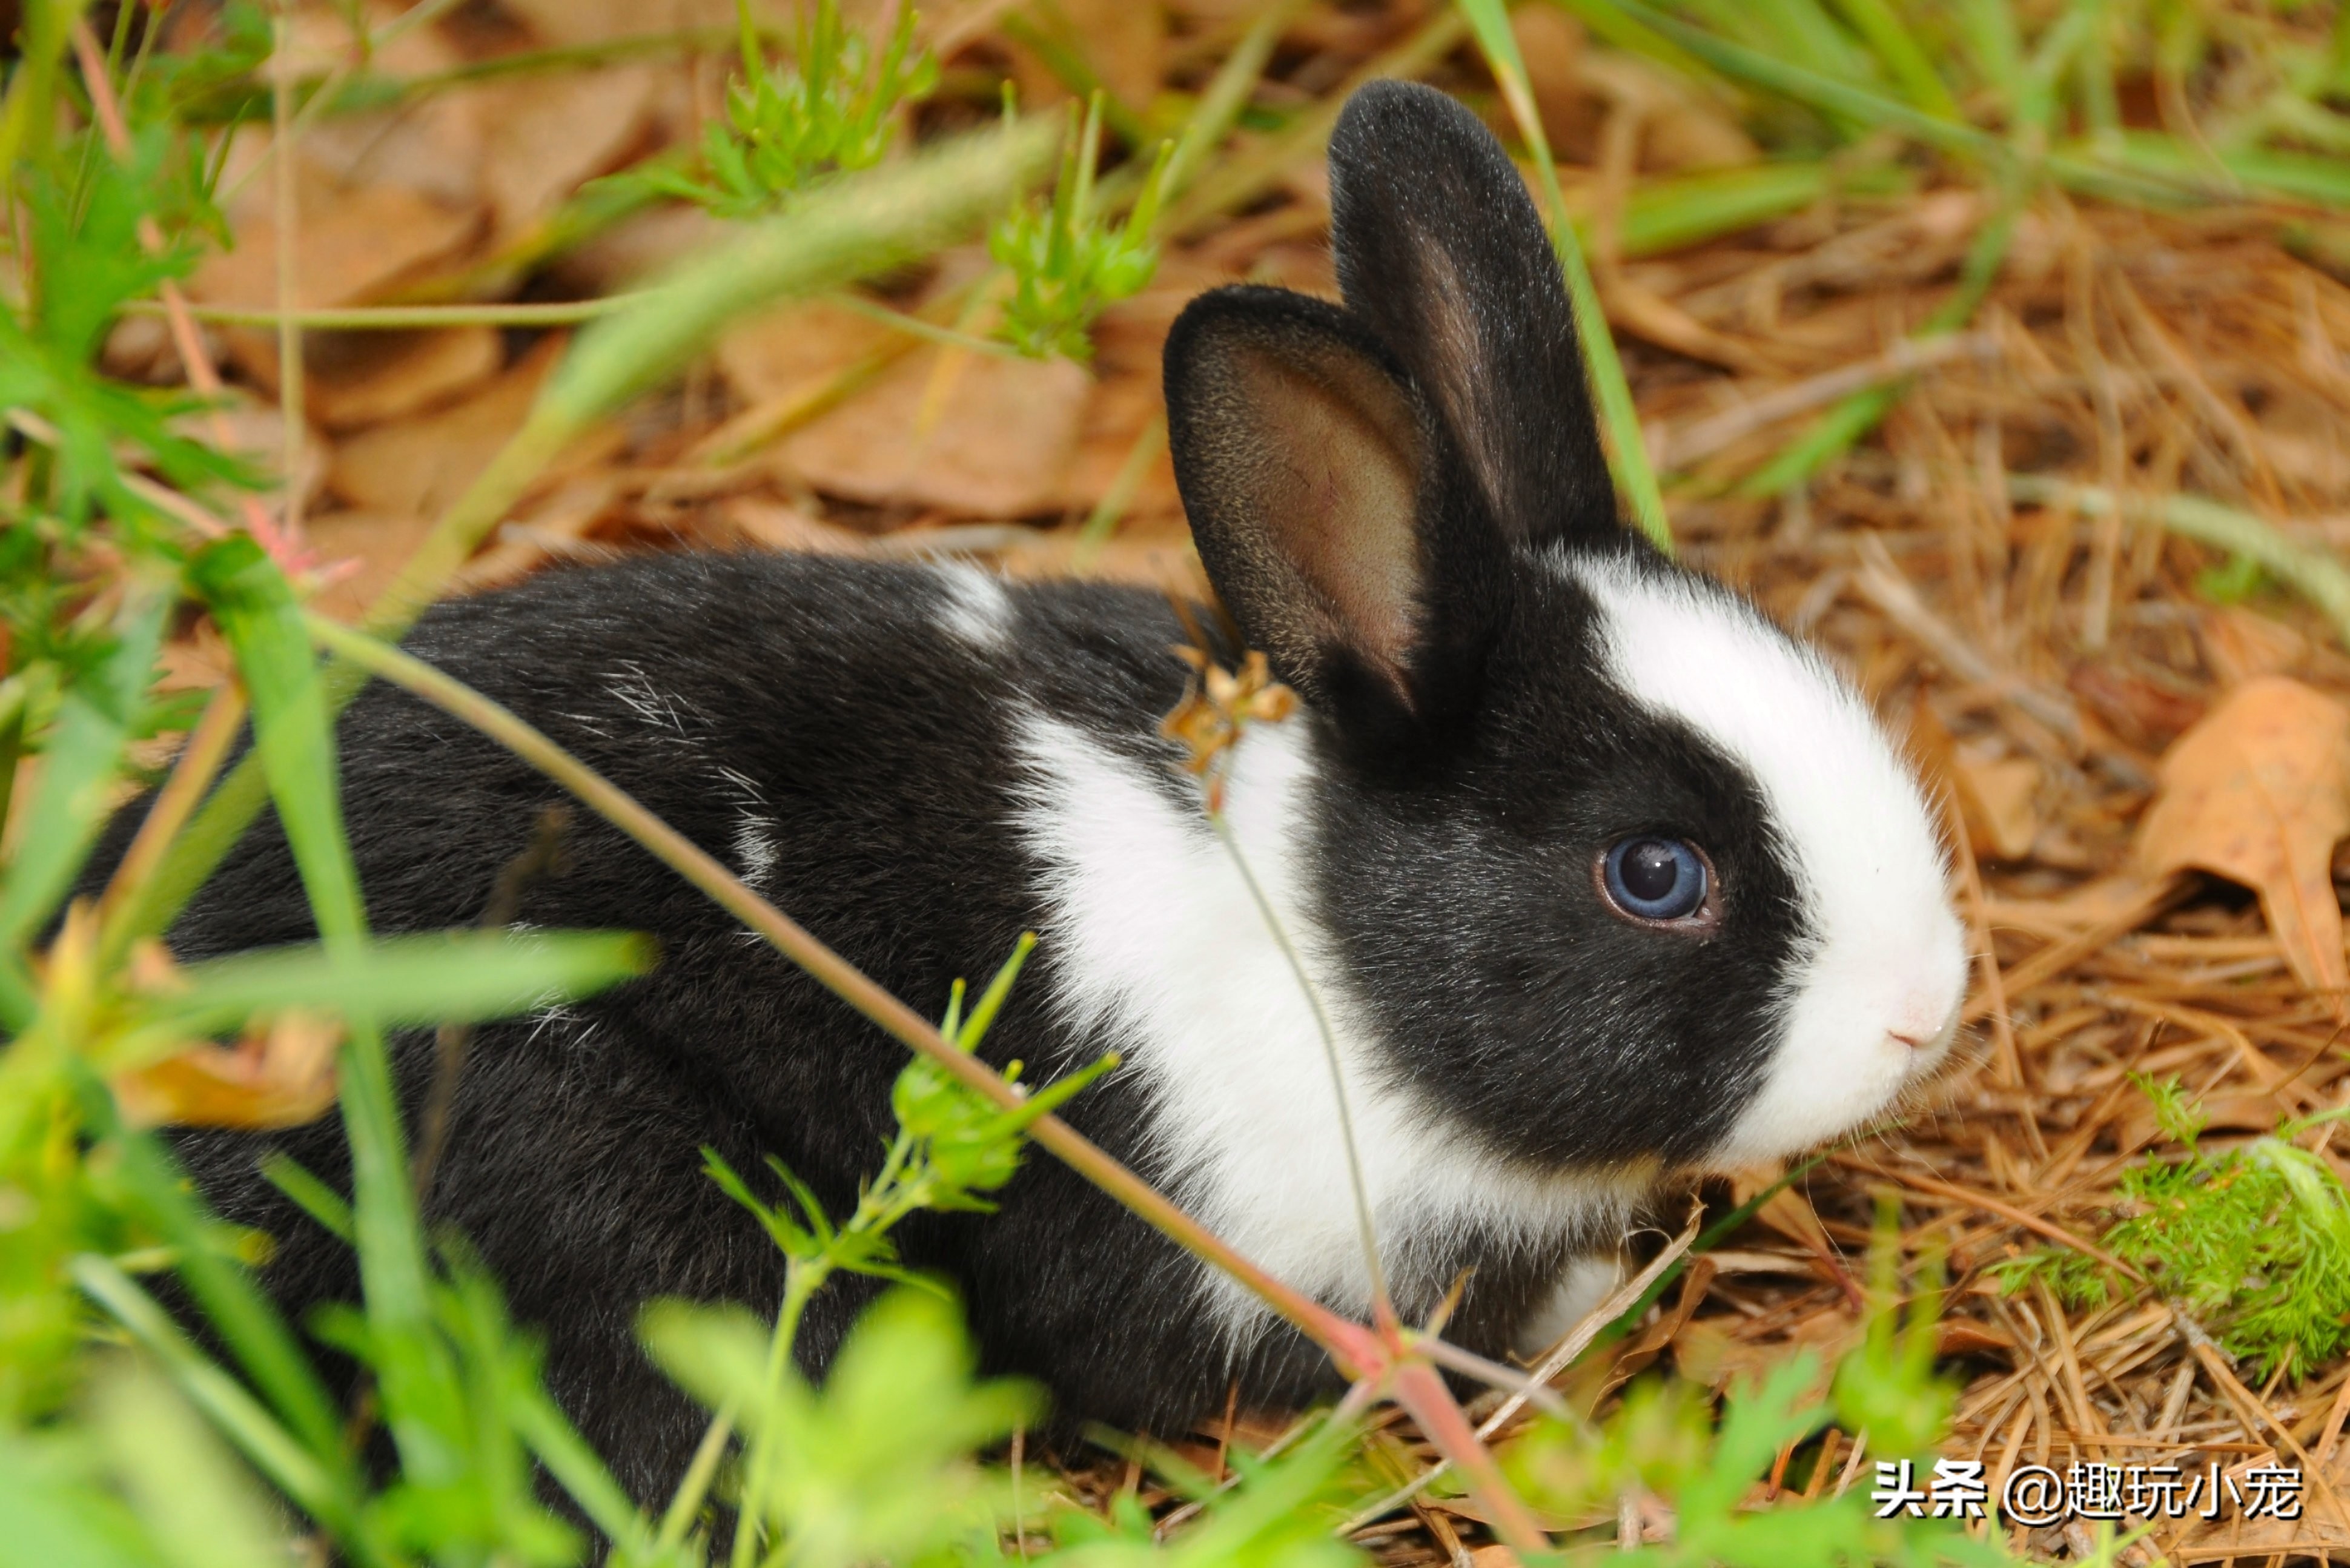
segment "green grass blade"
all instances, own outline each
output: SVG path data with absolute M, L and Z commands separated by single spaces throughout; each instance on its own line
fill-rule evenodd
M 1907 102 L 1816 73 L 1709 33 L 1638 0 L 1610 0 L 1622 11 L 1734 80 L 1804 103 L 1819 110 L 1877 128 L 1900 131 L 1929 146 L 1995 165 L 2005 162 L 2011 154 L 1999 138 L 1974 127 L 1938 117 Z
M 1848 397 L 1822 416 L 1800 438 L 1738 486 L 1741 494 L 1761 497 L 1782 494 L 1802 483 L 1874 430 L 1908 389 L 1908 379 L 1871 388 Z M 1958 289 L 1931 315 L 1915 337 L 1920 341 L 1955 332 L 1970 319 L 2003 265 L 2028 186 L 2012 182 L 2007 196 L 1970 245 Z
M 2218 154 L 2221 166 L 2257 193 L 2314 202 L 2334 209 L 2350 209 L 2350 159 L 2255 147 L 2223 151 Z M 2205 156 L 2165 133 L 2129 130 L 2122 133 L 2120 164 L 2126 170 L 2204 184 L 2209 162 Z
M 1177 143 L 1161 181 L 1166 200 L 1179 196 L 1201 171 L 1207 156 L 1223 139 L 1265 71 L 1283 31 L 1305 6 L 1304 0 L 1276 0 L 1253 23 L 1203 91 Z
M 152 1135 L 130 1133 L 120 1126 L 109 1096 L 95 1083 L 84 1101 L 99 1107 L 92 1118 L 97 1128 L 118 1143 L 128 1206 L 177 1251 L 176 1272 L 213 1330 L 276 1411 L 316 1457 L 338 1468 L 344 1463 L 342 1418 L 304 1350 L 271 1301 L 257 1287 L 249 1271 L 218 1251 L 211 1220 L 202 1208 L 185 1174 Z
M 1662 551 L 1673 550 L 1669 523 L 1628 385 L 1602 306 L 1570 221 L 1552 154 L 1539 117 L 1503 0 L 1458 0 L 1534 158 L 1542 190 L 1547 204 L 1552 238 L 1568 286 L 1591 384 L 1617 484 L 1629 501 L 1637 524 Z
M 133 723 L 143 707 L 171 596 L 154 584 L 137 585 L 115 621 L 116 646 L 100 664 L 68 688 L 45 752 L 43 770 L 0 900 L 0 945 L 13 950 L 29 939 L 57 909 L 106 820 L 113 785 Z
M 92 1391 L 91 1413 L 115 1476 L 169 1568 L 254 1568 L 291 1560 L 295 1551 L 282 1515 L 246 1467 L 237 1462 L 177 1391 L 151 1367 L 133 1362 L 108 1368 Z
M 1912 105 L 1929 115 L 1955 122 L 1961 119 L 1958 104 L 1923 47 L 1886 0 L 1836 0 L 1837 9 L 1866 42 L 1887 76 Z
M 1786 161 L 1690 174 L 1643 182 L 1625 202 L 1618 227 L 1618 242 L 1627 258 L 1659 254 L 1693 245 L 1804 210 L 1840 185 L 1853 183 L 1852 179 L 1825 161 Z
M 289 1008 L 371 1021 L 383 1027 L 481 1022 L 517 1015 L 598 991 L 650 969 L 656 950 L 648 940 L 631 933 L 463 931 L 371 940 L 338 947 L 306 945 L 236 955 L 182 969 L 182 987 L 155 1000 L 104 1067 L 116 1072 L 141 1064 L 139 1045 L 156 1051 L 174 1049 L 192 1036 L 216 1033 Z
M 344 834 L 327 699 L 291 588 L 277 567 L 249 539 L 234 538 L 209 546 L 190 572 L 233 651 L 252 701 L 258 755 L 328 955 L 364 962 L 366 930 L 356 868 Z M 378 1369 L 397 1432 L 402 1405 L 435 1378 L 422 1343 L 430 1332 L 429 1270 L 406 1168 L 404 1144 L 384 1041 L 373 1018 L 354 1007 L 344 1013 L 349 1033 L 342 1052 L 341 1097 L 352 1160 L 353 1205 L 367 1315 L 385 1361 Z
M 1980 77 L 1993 90 L 2012 117 L 2024 98 L 2022 45 L 2010 0 L 1959 0 L 1955 16 Z
M 2069 507 L 2092 517 L 2119 508 L 2128 520 L 2155 524 L 2178 535 L 2257 562 L 2262 568 L 2306 597 L 2327 617 L 2343 646 L 2350 649 L 2350 568 L 2326 552 L 2294 542 L 2255 515 L 2209 498 L 2183 493 L 2159 497 L 2124 496 L 2118 500 L 2104 489 L 2069 484 L 2044 475 L 2012 474 L 2008 483 L 2013 499 L 2030 504 Z
M 113 1262 L 87 1253 L 71 1261 L 71 1272 L 78 1284 L 157 1359 L 179 1388 L 276 1487 L 368 1562 L 382 1562 L 380 1554 L 363 1544 L 352 1500 L 335 1486 L 332 1476 L 252 1396 L 198 1350 L 157 1303 Z

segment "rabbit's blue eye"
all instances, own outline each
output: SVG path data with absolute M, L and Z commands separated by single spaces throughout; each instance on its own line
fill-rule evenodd
M 1695 847 L 1679 839 L 1644 836 L 1621 840 L 1609 848 L 1603 858 L 1601 882 L 1607 897 L 1618 912 L 1640 921 L 1680 921 L 1701 911 L 1706 902 L 1710 880 L 1707 861 Z

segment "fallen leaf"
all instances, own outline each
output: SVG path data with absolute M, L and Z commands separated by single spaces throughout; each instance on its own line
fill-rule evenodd
M 1147 113 L 1159 88 L 1166 34 L 1165 16 L 1160 6 L 1127 0 L 1045 0 L 1031 9 L 1033 23 L 1043 35 L 1076 48 L 1104 86 L 1123 105 L 1139 114 Z M 1014 45 L 1011 50 L 1021 104 L 1042 107 L 1067 99 L 1069 89 L 1032 50 Z
M 2350 707 L 2292 678 L 2258 676 L 2235 687 L 2162 758 L 2159 791 L 2140 826 L 2137 859 L 2147 873 L 2159 875 L 2192 867 L 2243 883 L 2257 892 L 2271 930 L 2302 985 L 2331 1000 L 2338 1016 L 2350 1018 L 2350 964 L 2345 964 L 2343 919 L 2329 871 L 2335 845 L 2350 835 Z
M 864 555 L 867 538 L 850 530 L 821 520 L 798 507 L 749 496 L 740 496 L 724 503 L 717 513 L 718 522 L 745 544 L 770 550 L 829 555 Z
M 2126 744 L 2154 755 L 2163 750 L 2206 711 L 2208 703 L 2199 696 L 2099 661 L 2078 664 L 2066 677 L 2066 689 L 2085 703 Z
M 967 517 L 1017 517 L 1056 510 L 1093 382 L 1085 369 L 1062 359 L 1027 360 L 946 348 L 923 348 L 882 371 L 869 386 L 784 440 L 775 450 L 780 463 L 812 488 L 869 504 L 941 508 Z
M 557 486 L 553 492 L 528 501 L 496 531 L 490 544 L 465 565 L 452 585 L 459 592 L 473 592 L 514 583 L 553 558 L 594 560 L 608 557 L 609 549 L 585 542 L 585 535 L 609 513 L 621 487 L 612 472 L 592 469 Z
M 467 326 L 432 331 L 312 333 L 306 343 L 306 410 L 330 431 L 353 429 L 406 417 L 449 400 L 495 374 L 502 362 L 502 341 L 495 327 Z
M 485 127 L 496 123 L 484 114 L 483 91 L 447 90 L 405 97 L 383 108 L 316 117 L 302 128 L 299 144 L 306 160 L 346 187 L 382 184 L 402 187 L 453 210 L 471 210 L 481 199 L 480 171 Z M 465 58 L 435 26 L 409 27 L 369 51 L 369 67 L 389 78 L 426 78 L 461 66 Z M 292 63 L 298 73 L 349 67 L 355 52 L 345 18 L 298 7 L 292 14 L 295 34 Z M 271 200 L 266 171 L 245 186 L 239 216 L 248 202 L 265 208 Z
M 1952 770 L 1972 837 L 1980 826 L 1981 847 L 1998 858 L 2018 860 L 2028 857 L 2040 831 L 2040 820 L 2033 802 L 2043 779 L 2038 764 L 2029 758 L 1978 754 L 1962 746 L 1953 756 Z
M 525 23 L 546 44 L 556 47 L 606 43 L 618 38 L 657 36 L 686 29 L 733 31 L 737 16 L 732 0 L 501 0 L 500 9 Z
M 328 583 L 313 597 L 310 607 L 331 618 L 354 623 L 386 586 L 431 530 L 432 518 L 412 514 L 386 514 L 366 511 L 345 511 L 310 519 L 307 530 L 307 544 L 329 574 Z
M 371 430 L 338 446 L 328 477 L 331 490 L 356 509 L 402 516 L 437 516 L 475 478 L 524 421 L 540 384 L 560 353 L 559 339 L 550 337 L 518 364 L 470 396 L 434 413 Z
M 1841 1355 L 1859 1345 L 1866 1331 L 1857 1316 L 1841 1305 L 1811 1314 L 1783 1336 L 1762 1342 L 1733 1338 L 1718 1318 L 1696 1318 L 1685 1324 L 1674 1344 L 1674 1358 L 1683 1376 L 1718 1389 L 1742 1379 L 1757 1385 L 1804 1346 L 1815 1348 L 1818 1357 L 1813 1386 L 1803 1395 L 1805 1401 L 1825 1397 Z
M 112 1087 L 125 1119 L 137 1127 L 172 1125 L 267 1129 L 298 1126 L 316 1119 L 333 1105 L 336 1096 L 334 1057 L 343 1027 L 335 1020 L 290 1010 L 247 1034 L 232 1049 L 206 1044 L 112 1078 Z
M 587 179 L 609 171 L 644 135 L 653 98 L 654 74 L 645 67 L 623 67 L 534 77 L 502 84 L 484 95 L 481 111 L 494 131 L 483 155 L 482 191 L 491 208 L 496 239 L 507 242 L 545 219 Z
M 1163 432 L 1164 405 L 1155 362 L 1150 372 L 1101 375 L 1088 400 L 1064 480 L 1061 504 L 1073 512 L 1090 513 L 1103 499 L 1133 458 L 1138 443 L 1149 439 L 1151 449 L 1124 513 L 1128 517 L 1180 512 L 1180 503 Z
M 866 316 L 838 306 L 820 301 L 762 314 L 726 332 L 713 350 L 719 371 L 744 403 L 761 404 L 804 395 L 886 341 L 890 335 L 888 327 Z
M 358 303 L 470 241 L 479 223 L 471 206 L 447 206 L 393 183 L 344 186 L 315 164 L 303 160 L 297 184 L 294 252 L 294 303 L 300 308 L 324 308 Z M 189 279 L 189 295 L 203 303 L 273 310 L 277 303 L 276 225 L 272 206 L 247 200 L 235 212 L 235 247 L 209 255 Z M 262 333 L 239 333 L 274 343 Z

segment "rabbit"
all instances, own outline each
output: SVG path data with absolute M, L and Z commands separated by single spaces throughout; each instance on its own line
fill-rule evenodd
M 1171 458 L 1204 569 L 1237 633 L 1219 657 L 1262 649 L 1299 711 L 1248 728 L 1226 761 L 1224 815 L 1331 1017 L 1384 1268 L 1400 1314 L 1423 1320 L 1467 1272 L 1449 1335 L 1492 1356 L 1525 1351 L 1589 1296 L 1593 1270 L 1667 1179 L 1795 1153 L 1887 1115 L 1952 1059 L 1967 966 L 1938 818 L 1866 704 L 1828 664 L 1730 591 L 1671 561 L 1618 517 L 1560 268 L 1514 165 L 1478 119 L 1439 91 L 1380 81 L 1351 98 L 1330 141 L 1333 243 L 1344 304 L 1263 286 L 1216 287 L 1188 304 L 1164 351 Z M 411 649 L 516 711 L 625 788 L 899 997 L 935 1013 L 957 976 L 984 977 L 1030 929 L 1042 939 L 983 1051 L 1043 1081 L 1117 1051 L 1123 1064 L 1067 1106 L 1068 1119 L 1281 1279 L 1346 1314 L 1372 1308 L 1330 1071 L 1312 1005 L 1159 726 L 1188 690 L 1184 620 L 1162 596 L 1094 583 L 1010 584 L 970 565 L 680 552 L 567 569 L 434 608 Z M 661 1498 L 686 1466 L 703 1418 L 645 1357 L 633 1329 L 643 1303 L 666 1295 L 773 1309 L 785 1262 L 757 1222 L 702 1172 L 702 1145 L 750 1173 L 772 1154 L 843 1213 L 886 1143 L 902 1049 L 613 829 L 578 813 L 563 872 L 526 887 L 519 922 L 652 932 L 659 967 L 600 996 L 478 1030 L 456 1097 L 427 1218 L 464 1236 L 544 1341 L 549 1390 L 639 1498 Z M 993 1216 L 918 1214 L 897 1232 L 904 1261 L 960 1290 L 984 1368 L 1040 1381 L 1059 1419 L 1175 1434 L 1225 1406 L 1296 1408 L 1339 1386 L 1307 1340 L 1047 1156 L 1031 1152 Z M 558 790 L 462 722 L 378 683 L 340 719 L 341 787 L 370 919 L 383 932 L 473 924 Z M 265 1282 L 295 1313 L 358 1293 L 353 1255 L 255 1173 L 268 1149 L 348 1179 L 334 1116 L 288 1132 L 182 1131 L 175 1147 L 222 1214 L 276 1239 Z M 182 959 L 313 938 L 281 831 L 265 817 L 170 933 Z M 877 1285 L 847 1279 L 809 1309 L 798 1355 L 817 1375 Z M 398 1038 L 394 1064 L 411 1127 L 432 1074 L 433 1042 Z

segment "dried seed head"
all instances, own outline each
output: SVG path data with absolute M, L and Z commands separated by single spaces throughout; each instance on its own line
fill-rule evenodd
M 1293 690 L 1273 680 L 1264 654 L 1250 650 L 1237 672 L 1225 670 L 1197 646 L 1178 646 L 1174 650 L 1197 674 L 1182 700 L 1161 722 L 1160 734 L 1185 748 L 1184 769 L 1202 779 L 1210 812 L 1222 811 L 1223 763 L 1249 722 L 1280 722 L 1295 711 L 1296 699 Z

